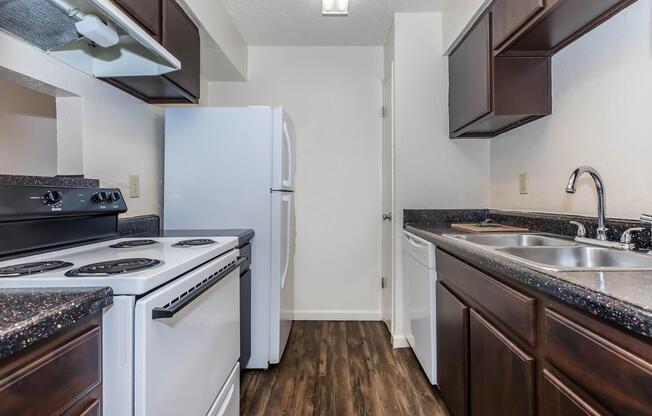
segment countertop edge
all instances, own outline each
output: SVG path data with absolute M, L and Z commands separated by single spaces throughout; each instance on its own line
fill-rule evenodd
M 93 314 L 100 312 L 105 308 L 113 304 L 113 290 L 108 287 L 104 287 L 81 295 L 79 297 L 57 306 L 46 310 L 13 327 L 2 334 L 0 345 L 0 360 L 8 357 L 47 338 Z
M 528 267 L 526 264 L 502 257 L 497 257 L 490 252 L 454 240 L 433 232 L 420 229 L 418 224 L 407 224 L 404 229 L 434 244 L 445 251 L 460 258 L 472 266 L 490 274 L 495 274 L 507 280 L 511 279 L 541 292 L 558 300 L 575 307 L 585 312 L 646 337 L 652 338 L 652 311 L 629 303 L 620 299 L 580 286 L 539 270 Z

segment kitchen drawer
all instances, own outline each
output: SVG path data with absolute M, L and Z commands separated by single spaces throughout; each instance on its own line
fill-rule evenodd
M 35 349 L 31 354 L 25 356 L 25 365 L 20 365 L 6 374 L 0 382 L 0 415 L 56 415 L 68 408 L 77 406 L 81 397 L 86 394 L 101 383 L 101 326 L 93 326 L 73 339 L 68 339 L 63 343 L 49 344 L 47 340 L 43 347 Z M 92 415 L 91 402 L 77 414 Z M 74 414 L 67 412 L 63 414 Z
M 240 367 L 237 363 L 227 381 L 222 388 L 215 401 L 208 412 L 207 416 L 239 416 L 239 404 L 240 392 L 239 388 L 240 382 Z
M 550 371 L 546 369 L 543 372 L 543 416 L 611 416 L 611 413 L 602 412 L 591 406 L 583 396 L 584 395 L 565 384 Z
M 536 345 L 536 300 L 521 293 L 503 284 L 438 249 L 437 254 L 437 268 L 438 278 L 462 294 L 467 296 L 480 305 L 480 308 L 499 321 L 531 346 Z
M 239 253 L 240 258 L 241 257 L 246 257 L 247 259 L 248 260 L 241 264 L 240 269 L 240 275 L 243 276 L 250 268 L 252 260 L 252 248 L 251 243 L 248 243 L 239 248 L 240 255 Z
M 547 308 L 545 318 L 545 332 L 546 356 L 552 364 L 615 414 L 626 416 L 652 416 L 652 363 L 648 362 L 586 328 Z

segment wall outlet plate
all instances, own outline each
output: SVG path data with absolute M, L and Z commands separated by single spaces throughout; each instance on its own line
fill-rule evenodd
M 523 174 L 519 174 L 519 193 L 523 195 L 528 193 L 529 181 L 528 174 L 526 173 L 521 173 Z
M 129 197 L 132 198 L 136 198 L 140 197 L 140 179 L 139 175 L 130 175 L 129 178 Z

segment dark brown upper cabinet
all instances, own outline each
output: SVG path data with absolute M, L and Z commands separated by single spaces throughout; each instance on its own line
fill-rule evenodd
M 492 14 L 486 14 L 451 54 L 449 58 L 449 99 L 450 131 L 451 137 L 491 137 L 551 113 L 551 104 L 550 61 L 548 57 L 494 57 L 492 45 Z
M 182 66 L 180 70 L 157 76 L 118 77 L 105 79 L 109 83 L 148 103 L 157 104 L 195 104 L 199 102 L 200 94 L 200 38 L 199 29 L 175 0 L 157 0 L 160 5 L 160 24 L 159 40 L 164 48 L 166 49 L 180 61 Z M 135 0 L 129 0 L 129 2 L 138 2 Z
M 451 138 L 478 137 L 493 137 L 552 113 L 552 99 L 550 58 L 555 53 L 635 1 L 635 0 L 495 0 L 449 56 L 449 125 Z
M 501 49 L 500 52 L 506 54 L 552 55 L 602 23 L 637 0 L 545 0 L 545 6 L 539 9 L 539 13 L 518 31 L 514 35 Z M 512 0 L 511 3 L 532 3 L 534 0 Z
M 491 36 L 491 24 L 490 16 L 486 15 L 476 26 L 467 37 L 449 57 L 450 87 L 450 125 L 451 131 L 456 131 L 491 112 L 491 94 L 492 50 L 490 42 Z
M 198 28 L 178 4 L 175 0 L 163 0 L 163 24 L 162 43 L 164 47 L 182 62 L 182 70 L 172 72 L 166 75 L 167 78 L 186 91 L 193 97 L 199 97 L 200 93 L 200 82 L 199 78 L 200 68 L 200 36 Z
M 113 0 L 116 4 L 126 12 L 153 36 L 158 39 L 160 31 L 161 0 Z
M 505 40 L 521 27 L 536 13 L 542 10 L 544 7 L 545 0 L 496 0 L 493 6 L 492 18 L 493 22 L 493 47 L 496 48 L 502 44 Z

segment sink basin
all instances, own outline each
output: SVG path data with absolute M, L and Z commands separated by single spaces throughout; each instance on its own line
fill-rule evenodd
M 534 265 L 554 270 L 563 271 L 610 270 L 652 270 L 652 256 L 636 253 L 596 247 L 577 246 L 573 247 L 509 247 L 496 249 L 497 251 Z
M 575 242 L 564 239 L 535 234 L 488 234 L 484 235 L 472 234 L 465 234 L 463 235 L 447 235 L 450 237 L 467 241 L 471 243 L 495 247 L 525 247 L 548 246 L 575 246 Z

